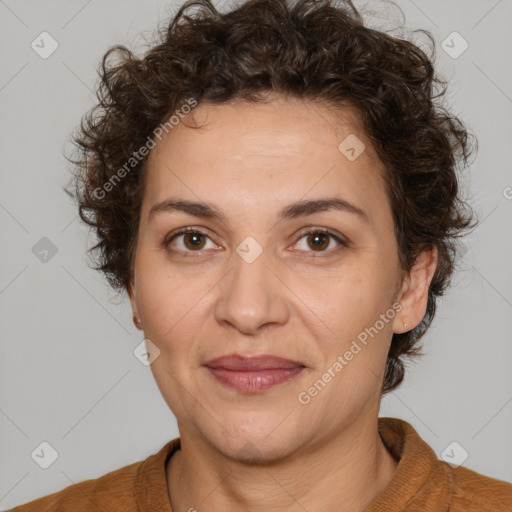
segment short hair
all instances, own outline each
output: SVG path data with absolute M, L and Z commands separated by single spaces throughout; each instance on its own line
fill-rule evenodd
M 426 312 L 420 324 L 408 332 L 393 334 L 381 390 L 383 394 L 395 389 L 405 377 L 404 357 L 420 355 L 419 340 L 431 325 L 436 309 L 436 299 L 444 294 L 454 270 L 458 246 L 456 239 L 472 228 L 473 211 L 460 195 L 457 170 L 467 165 L 472 147 L 470 134 L 459 119 L 445 108 L 440 101 L 448 84 L 434 72 L 433 61 L 413 42 L 365 26 L 361 15 L 350 0 L 337 3 L 330 0 L 299 0 L 292 4 L 284 0 L 250 0 L 225 13 L 219 12 L 209 0 L 190 0 L 180 8 L 145 54 L 138 57 L 123 45 L 112 46 L 104 55 L 98 70 L 97 104 L 85 114 L 72 139 L 78 154 L 70 160 L 74 165 L 71 194 L 77 202 L 81 219 L 93 228 L 98 242 L 88 250 L 97 270 L 101 270 L 114 290 L 130 292 L 144 183 L 146 157 L 140 158 L 138 150 L 154 140 L 160 126 L 190 101 L 220 104 L 235 100 L 264 103 L 268 93 L 318 102 L 333 110 L 350 105 L 359 113 L 365 131 L 385 167 L 385 185 L 392 209 L 402 277 L 410 271 L 419 254 L 425 249 L 436 247 L 438 252 L 437 267 L 429 288 Z M 429 31 L 421 30 L 428 38 L 434 54 L 435 44 Z

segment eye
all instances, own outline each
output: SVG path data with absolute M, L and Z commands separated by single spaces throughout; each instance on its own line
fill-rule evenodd
M 164 247 L 171 251 L 180 252 L 203 252 L 202 249 L 218 249 L 207 234 L 193 227 L 186 227 L 166 237 L 163 243 Z M 299 250 L 306 252 L 331 252 L 341 246 L 348 247 L 348 242 L 338 235 L 325 228 L 315 228 L 305 231 L 296 243 Z M 207 246 L 209 241 L 210 247 Z
M 307 252 L 330 252 L 338 246 L 348 246 L 347 242 L 333 232 L 323 228 L 314 228 L 305 232 L 301 237 L 297 243 L 298 248 Z M 303 243 L 301 248 L 300 245 L 302 240 L 305 240 L 305 244 Z
M 202 249 L 207 248 L 215 248 L 217 247 L 206 234 L 195 228 L 188 227 L 180 230 L 167 237 L 164 241 L 164 246 L 173 250 L 188 252 L 201 252 Z M 212 247 L 207 247 L 207 241 L 209 240 Z M 176 239 L 177 241 L 174 247 L 170 247 Z

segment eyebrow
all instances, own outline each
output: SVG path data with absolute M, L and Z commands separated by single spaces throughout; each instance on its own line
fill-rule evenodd
M 292 203 L 283 208 L 278 214 L 278 222 L 304 216 L 312 215 L 319 212 L 323 212 L 333 210 L 346 212 L 357 216 L 366 223 L 370 222 L 367 213 L 360 208 L 338 197 L 334 197 L 312 200 L 303 200 Z M 148 220 L 150 220 L 156 214 L 162 212 L 182 212 L 197 217 L 213 220 L 217 220 L 226 224 L 226 216 L 223 210 L 207 202 L 169 198 L 153 205 L 150 210 Z

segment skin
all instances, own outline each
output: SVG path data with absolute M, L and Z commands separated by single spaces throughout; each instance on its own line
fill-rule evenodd
M 173 510 L 245 511 L 319 510 L 362 511 L 385 489 L 398 465 L 378 435 L 377 424 L 383 375 L 392 335 L 414 328 L 425 315 L 429 287 L 436 265 L 436 249 L 423 252 L 411 272 L 401 281 L 391 207 L 383 183 L 384 169 L 362 127 L 357 112 L 347 107 L 335 112 L 313 102 L 274 96 L 268 104 L 252 104 L 240 101 L 222 105 L 200 104 L 156 146 L 147 158 L 146 183 L 134 262 L 134 277 L 129 293 L 135 319 L 139 317 L 145 335 L 161 352 L 150 367 L 162 395 L 177 419 L 182 447 L 167 463 L 166 472 Z M 220 384 L 202 364 L 209 359 L 232 353 L 251 355 L 271 354 L 301 362 L 306 368 L 297 377 L 261 393 L 245 394 Z M 299 402 L 298 395 L 312 386 L 349 348 L 360 332 L 372 325 L 397 302 L 401 309 L 307 405 Z M 330 210 L 279 221 L 277 212 L 294 201 L 339 197 L 365 211 L 368 222 L 348 211 Z M 211 203 L 226 214 L 223 222 L 173 210 L 149 214 L 152 206 L 171 197 Z M 365 151 L 352 162 L 337 147 L 351 133 L 365 144 Z M 236 247 L 249 235 L 255 239 L 263 251 L 251 264 L 238 255 Z M 306 228 L 327 228 L 349 242 L 345 247 L 329 236 L 320 237 L 321 251 L 304 232 Z M 189 235 L 178 236 L 165 248 L 164 240 L 180 228 L 191 226 L 206 234 L 196 250 Z M 185 123 L 199 123 L 201 129 L 190 129 Z

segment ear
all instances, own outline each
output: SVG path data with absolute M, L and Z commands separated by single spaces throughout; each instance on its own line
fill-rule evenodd
M 139 310 L 138 306 L 136 293 L 133 279 L 132 279 L 127 289 L 127 293 L 130 301 L 133 315 L 132 317 L 134 325 L 137 329 L 142 330 L 142 324 L 140 318 Z
M 400 293 L 397 300 L 402 306 L 400 314 L 395 317 L 393 324 L 393 332 L 398 333 L 403 333 L 411 330 L 419 324 L 425 315 L 428 299 L 428 291 L 437 266 L 437 258 L 438 254 L 437 247 L 433 246 L 432 248 L 424 250 L 418 257 L 412 269 L 404 280 Z M 405 322 L 408 327 L 403 327 Z

